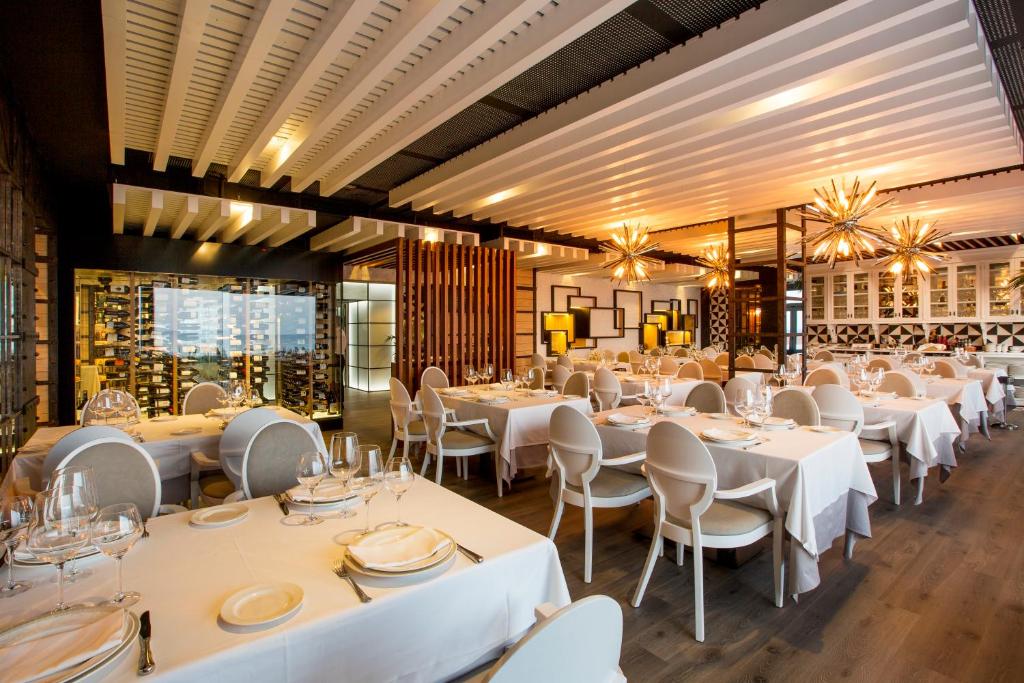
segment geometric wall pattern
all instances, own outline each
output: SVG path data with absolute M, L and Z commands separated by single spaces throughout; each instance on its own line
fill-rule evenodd
M 728 295 L 724 290 L 720 289 L 710 293 L 709 328 L 709 344 L 723 347 L 727 344 L 728 326 Z
M 842 346 L 853 344 L 873 343 L 874 339 L 872 325 L 868 324 L 837 324 L 835 335 L 836 343 Z
M 807 325 L 807 343 L 810 345 L 823 345 L 831 343 L 832 341 L 827 325 L 821 324 L 816 325 Z
M 1024 323 L 989 323 L 985 325 L 985 342 L 999 345 L 1008 342 L 1010 346 L 1024 346 Z
M 903 344 L 918 345 L 926 342 L 926 336 L 923 326 L 919 324 L 888 324 L 879 326 L 879 343 L 886 345 L 891 338 L 896 344 Z
M 980 347 L 984 344 L 983 335 L 983 324 L 975 322 L 963 323 L 941 323 L 934 325 L 930 331 L 938 337 L 954 337 L 958 340 L 965 340 L 968 344 Z

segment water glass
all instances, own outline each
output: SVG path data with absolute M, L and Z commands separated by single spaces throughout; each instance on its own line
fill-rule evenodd
M 637 395 L 637 402 L 643 407 L 643 411 L 645 414 L 648 412 L 647 408 L 650 404 L 649 398 L 651 393 L 651 383 L 648 381 L 644 381 L 641 391 Z
M 55 469 L 51 475 L 47 490 L 52 490 L 68 492 L 77 498 L 77 502 L 87 513 L 91 520 L 95 518 L 99 508 L 94 472 L 91 467 L 85 466 L 73 465 L 68 467 Z M 73 557 L 69 562 L 65 576 L 65 582 L 72 583 L 91 576 L 91 571 L 80 569 Z
M 328 467 L 332 476 L 338 479 L 347 487 L 351 478 L 359 471 L 360 465 L 357 434 L 353 432 L 338 432 L 332 435 L 329 448 L 329 456 Z M 339 516 L 346 518 L 355 516 L 354 510 L 346 509 Z
M 123 581 L 123 558 L 143 534 L 143 525 L 140 513 L 134 503 L 123 503 L 105 507 L 100 510 L 92 527 L 92 540 L 102 553 L 117 560 L 118 590 L 109 603 L 122 607 L 127 607 L 136 603 L 141 597 L 138 592 L 125 592 Z
M 406 525 L 401 521 L 401 498 L 412 486 L 415 480 L 415 475 L 412 463 L 408 457 L 397 454 L 391 457 L 386 464 L 384 475 L 384 486 L 396 497 L 396 526 L 402 526 Z
M 92 512 L 88 512 L 81 503 L 81 497 L 69 490 L 52 490 L 37 494 L 33 519 L 28 530 L 27 550 L 39 560 L 52 564 L 58 569 L 58 603 L 53 612 L 67 610 L 68 606 L 64 601 L 64 565 L 89 543 Z
M 316 449 L 300 452 L 296 466 L 296 481 L 309 492 L 308 516 L 302 521 L 302 525 L 315 525 L 321 523 L 324 519 L 314 514 L 314 500 L 315 490 L 327 473 L 327 466 L 322 455 Z
M 351 480 L 350 488 L 363 500 L 366 508 L 366 519 L 363 533 L 369 533 L 369 506 L 372 499 L 383 487 L 384 473 L 381 462 L 381 451 L 379 446 L 372 444 L 358 446 L 361 465 L 360 473 Z
M 3 543 L 8 571 L 7 583 L 0 590 L 0 597 L 11 597 L 24 591 L 31 587 L 31 582 L 15 582 L 13 570 L 14 562 L 14 552 L 21 541 L 26 537 L 31 520 L 33 511 L 32 498 L 28 496 L 13 496 L 3 501 L 0 511 L 0 539 Z

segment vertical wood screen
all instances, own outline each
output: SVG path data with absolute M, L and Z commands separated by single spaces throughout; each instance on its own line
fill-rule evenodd
M 479 368 L 492 362 L 497 373 L 515 366 L 515 255 L 512 251 L 437 242 L 398 239 L 396 251 L 396 376 L 414 393 L 419 387 L 420 376 L 426 367 L 435 365 L 445 372 L 453 385 L 462 384 L 465 365 Z

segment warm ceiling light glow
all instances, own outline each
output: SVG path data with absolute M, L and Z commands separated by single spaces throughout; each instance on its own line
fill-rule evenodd
M 830 267 L 834 267 L 836 259 L 853 257 L 857 262 L 874 254 L 880 242 L 887 241 L 882 231 L 861 225 L 861 220 L 889 203 L 893 199 L 878 200 L 875 196 L 876 183 L 872 182 L 866 191 L 862 191 L 859 178 L 856 178 L 851 188 L 846 188 L 844 183 L 839 187 L 831 180 L 831 190 L 827 187 L 815 191 L 816 197 L 813 204 L 807 204 L 800 213 L 804 218 L 828 223 L 829 227 L 816 235 L 806 238 L 807 245 L 813 248 L 812 259 L 828 261 Z
M 506 200 L 516 196 L 522 192 L 522 189 L 514 188 L 504 190 L 500 191 L 486 197 L 480 202 L 478 208 L 480 208 Z
M 729 287 L 729 252 L 725 244 L 708 247 L 697 260 L 698 264 L 708 270 L 700 276 L 708 290 L 712 292 Z M 739 271 L 735 272 L 735 277 L 739 276 Z
M 637 225 L 631 227 L 626 224 L 622 224 L 620 231 L 612 234 L 612 242 L 605 242 L 600 245 L 601 250 L 616 257 L 603 267 L 611 269 L 611 279 L 629 283 L 640 282 L 649 280 L 648 270 L 657 264 L 657 260 L 644 255 L 658 248 L 659 244 L 650 242 L 650 235 L 647 228 Z
M 425 242 L 436 242 L 440 241 L 440 231 L 435 228 L 424 228 L 422 240 Z
M 252 221 L 254 211 L 254 207 L 252 204 L 243 202 L 231 201 L 229 206 L 231 215 L 236 216 L 241 215 L 241 224 L 246 225 Z
M 906 281 L 915 273 L 927 274 L 936 265 L 946 260 L 943 255 L 928 251 L 928 247 L 938 247 L 942 238 L 946 237 L 949 233 L 938 234 L 934 229 L 935 224 L 921 223 L 919 219 L 912 222 L 909 216 L 894 223 L 891 229 L 891 237 L 885 237 L 884 240 L 893 252 L 879 261 L 879 265 L 886 268 L 894 274 L 901 275 Z

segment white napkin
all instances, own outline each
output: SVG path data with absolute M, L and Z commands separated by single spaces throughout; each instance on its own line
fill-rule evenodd
M 506 402 L 510 399 L 502 394 L 487 391 L 478 393 L 478 400 L 482 402 L 493 403 L 501 403 Z
M 619 413 L 614 413 L 607 416 L 607 421 L 612 424 L 624 425 L 631 426 L 647 424 L 650 422 L 649 418 L 642 416 L 636 416 Z
M 534 389 L 529 392 L 533 396 L 554 397 L 559 393 L 557 391 L 544 389 Z
M 423 560 L 446 548 L 451 543 L 450 539 L 431 528 L 412 526 L 394 527 L 367 534 L 348 546 L 348 551 L 363 567 L 385 569 L 403 567 Z
M 341 481 L 335 480 L 324 480 L 318 485 L 312 498 L 310 498 L 308 488 L 297 486 L 287 491 L 287 495 L 295 502 L 301 502 L 326 503 L 338 501 L 353 495 Z
M 755 434 L 751 432 L 743 430 L 734 430 L 713 428 L 702 431 L 702 435 L 706 438 L 715 441 L 726 443 L 747 441 L 755 438 Z
M 50 632 L 0 648 L 0 661 L 4 662 L 2 680 L 19 683 L 36 680 L 55 673 L 89 659 L 118 645 L 124 628 L 124 612 L 119 608 L 111 608 L 110 613 L 83 623 L 72 616 L 67 620 L 67 628 L 54 632 Z M 95 616 L 83 614 L 87 619 Z

